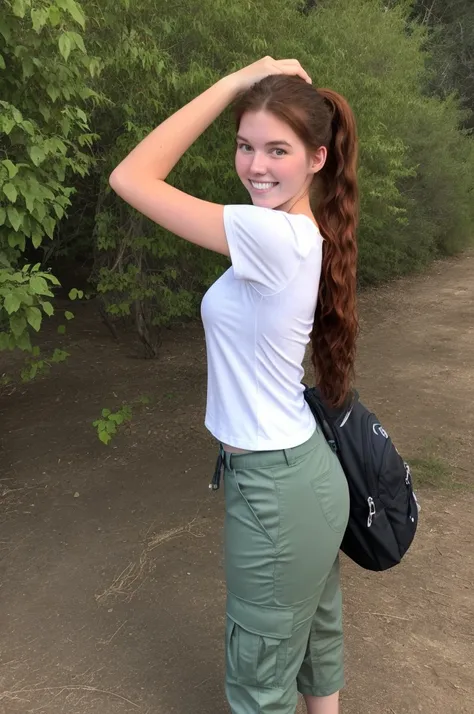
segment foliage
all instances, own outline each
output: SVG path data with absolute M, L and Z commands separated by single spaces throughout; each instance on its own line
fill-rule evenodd
M 40 271 L 40 263 L 33 266 L 27 264 L 20 270 L 14 270 L 9 262 L 0 255 L 0 350 L 19 348 L 26 351 L 31 351 L 32 347 L 30 339 L 29 328 L 39 332 L 44 315 L 51 316 L 54 311 L 53 304 L 46 298 L 54 298 L 50 286 L 59 284 L 57 278 L 49 273 Z
M 32 349 L 31 357 L 27 358 L 21 372 L 21 378 L 24 383 L 33 380 L 38 376 L 48 374 L 53 363 L 57 364 L 57 363 L 65 361 L 69 355 L 67 351 L 57 348 L 55 348 L 52 354 L 47 356 L 42 355 L 40 348 L 35 345 Z
M 378 0 L 333 0 L 321 4 L 309 18 L 312 23 L 311 46 L 318 47 L 316 76 L 319 84 L 331 86 L 348 97 L 356 115 L 360 139 L 361 224 L 359 234 L 360 251 L 359 274 L 361 285 L 372 283 L 421 268 L 436 256 L 461 251 L 472 239 L 473 203 L 470 197 L 474 188 L 474 156 L 472 140 L 458 129 L 464 116 L 452 96 L 443 101 L 427 94 L 430 75 L 427 69 L 427 56 L 424 49 L 428 34 L 425 28 L 409 21 L 410 4 L 401 1 L 383 13 Z
M 117 433 L 118 428 L 131 420 L 134 408 L 138 406 L 147 404 L 149 401 L 146 396 L 140 396 L 133 405 L 123 404 L 116 412 L 112 412 L 109 408 L 104 408 L 101 413 L 101 417 L 94 421 L 92 424 L 97 430 L 98 437 L 103 444 L 108 445 L 113 438 Z
M 117 428 L 121 425 L 131 420 L 132 414 L 131 408 L 127 405 L 123 405 L 117 412 L 113 413 L 109 409 L 104 408 L 101 413 L 101 417 L 92 423 L 94 427 L 96 427 L 99 440 L 107 446 L 117 432 Z
M 459 88 L 454 68 L 447 81 L 446 66 L 433 54 L 432 25 L 421 0 L 251 0 L 245 3 L 234 0 L 133 0 L 6 0 L 0 23 L 0 249 L 0 323 L 5 332 L 0 346 L 31 349 L 29 334 L 53 308 L 49 293 L 34 292 L 40 278 L 51 289 L 58 286 L 44 265 L 72 263 L 79 257 L 93 269 L 91 275 L 107 321 L 133 321 L 148 357 L 158 354 L 161 327 L 196 315 L 203 290 L 227 267 L 226 259 L 177 239 L 133 210 L 111 193 L 107 179 L 115 164 L 155 126 L 220 77 L 264 55 L 298 57 L 319 85 L 332 87 L 347 96 L 357 116 L 361 147 L 360 174 L 362 206 L 360 232 L 360 284 L 365 285 L 420 268 L 436 257 L 462 250 L 472 240 L 474 173 L 473 138 L 460 128 L 469 120 L 451 89 Z M 249 200 L 233 169 L 234 128 L 228 111 L 192 146 L 172 172 L 169 182 L 194 195 L 220 203 L 237 203 Z M 467 0 L 429 1 L 434 16 L 451 28 L 443 50 L 458 68 L 456 17 L 466 25 L 471 13 Z M 467 30 L 463 58 L 469 56 L 472 35 Z
M 86 82 L 100 69 L 100 62 L 87 54 L 84 42 L 85 18 L 81 5 L 75 0 L 6 0 L 0 19 L 0 157 L 0 324 L 4 330 L 0 347 L 31 349 L 30 328 L 38 331 L 43 314 L 50 316 L 54 311 L 53 304 L 43 297 L 54 297 L 50 287 L 60 283 L 53 275 L 39 271 L 39 264 L 32 269 L 22 265 L 29 256 L 37 257 L 46 239 L 53 239 L 57 223 L 65 216 L 74 190 L 71 181 L 73 175 L 85 176 L 93 161 L 90 151 L 95 135 L 90 132 L 86 111 L 91 102 L 100 97 Z
M 466 127 L 474 128 L 474 5 L 471 0 L 416 0 L 413 4 L 413 17 L 430 29 L 429 42 L 431 54 L 431 87 L 444 98 L 455 90 L 459 95 L 463 106 L 470 111 L 465 120 Z
M 111 47 L 114 51 L 102 55 L 104 66 L 100 81 L 114 107 L 106 116 L 100 111 L 93 116 L 93 129 L 101 134 L 101 148 L 104 159 L 96 185 L 100 196 L 86 195 L 83 200 L 90 206 L 96 206 L 94 279 L 110 320 L 133 319 L 147 356 L 156 356 L 159 345 L 160 328 L 179 318 L 187 319 L 195 315 L 202 292 L 222 271 L 225 260 L 182 241 L 145 219 L 111 194 L 107 181 L 109 173 L 125 154 L 159 122 L 219 77 L 219 65 L 211 69 L 198 59 L 206 45 L 207 29 L 205 15 L 210 6 L 194 8 L 192 23 L 177 2 L 167 4 L 151 15 L 149 2 L 140 0 L 132 4 L 124 3 L 119 14 L 114 2 L 101 3 L 102 22 L 91 39 L 99 48 Z M 229 179 L 233 180 L 227 130 L 222 131 L 217 125 L 188 152 L 169 179 L 183 189 L 211 200 L 225 202 Z M 214 11 L 223 21 L 225 10 L 223 3 L 216 3 Z M 215 49 L 216 59 L 223 48 L 220 41 Z M 139 87 L 131 96 L 131 87 Z M 92 3 L 88 12 L 94 13 Z
M 179 240 L 142 217 L 111 194 L 106 180 L 113 166 L 152 128 L 223 75 L 267 53 L 277 57 L 297 56 L 322 86 L 330 86 L 348 96 L 358 119 L 361 148 L 360 176 L 362 199 L 359 273 L 361 286 L 420 268 L 436 256 L 460 251 L 472 237 L 473 142 L 458 129 L 464 117 L 456 100 L 448 96 L 445 101 L 427 94 L 431 77 L 427 67 L 426 28 L 410 21 L 411 3 L 398 1 L 386 8 L 377 0 L 330 0 L 303 12 L 301 2 L 277 0 L 246 4 L 221 0 L 205 0 L 191 8 L 179 1 L 152 4 L 156 12 L 150 12 L 150 1 L 122 2 L 121 13 L 110 0 L 101 3 L 101 20 L 94 24 L 89 42 L 105 65 L 98 86 L 113 103 L 105 114 L 101 107 L 92 115 L 92 130 L 101 134 L 100 144 L 103 161 L 97 168 L 100 175 L 92 184 L 100 196 L 78 196 L 92 208 L 96 205 L 94 277 L 111 319 L 132 317 L 148 355 L 156 355 L 158 338 L 153 328 L 195 314 L 202 292 L 226 266 L 225 260 Z M 247 201 L 247 196 L 232 167 L 233 128 L 228 114 L 219 119 L 180 160 L 169 181 L 194 195 L 222 203 Z M 92 0 L 85 4 L 91 17 L 98 15 Z M 274 17 L 286 31 L 274 33 Z

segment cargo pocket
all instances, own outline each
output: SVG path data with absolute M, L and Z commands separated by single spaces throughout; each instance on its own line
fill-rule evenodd
M 247 686 L 276 688 L 280 686 L 286 667 L 288 656 L 288 646 L 293 627 L 293 612 L 288 609 L 261 606 L 229 596 L 227 604 L 226 642 L 226 675 L 229 680 Z

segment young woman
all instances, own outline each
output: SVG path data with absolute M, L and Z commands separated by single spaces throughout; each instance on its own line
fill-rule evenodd
M 357 330 L 356 293 L 357 142 L 354 118 L 346 100 L 331 90 L 317 90 L 297 60 L 276 60 L 266 57 L 222 79 L 162 123 L 133 150 L 112 173 L 109 184 L 126 201 L 161 226 L 189 241 L 230 257 L 232 265 L 206 293 L 202 305 L 208 357 L 208 389 L 206 426 L 222 446 L 213 485 L 218 486 L 222 461 L 225 487 L 225 549 L 227 596 L 226 657 L 226 693 L 233 714 L 289 714 L 295 711 L 298 690 L 303 694 L 309 714 L 338 714 L 338 692 L 343 684 L 342 621 L 338 553 L 348 518 L 349 496 L 343 471 L 316 424 L 303 396 L 303 357 L 311 338 L 317 379 L 329 404 L 341 405 L 351 387 Z M 234 101 L 237 123 L 236 170 L 254 205 L 218 205 L 192 197 L 167 184 L 165 179 L 183 154 L 227 106 Z

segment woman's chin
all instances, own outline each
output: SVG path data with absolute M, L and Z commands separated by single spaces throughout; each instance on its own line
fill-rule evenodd
M 254 206 L 270 208 L 274 209 L 280 205 L 281 201 L 275 197 L 267 196 L 260 196 L 251 194 L 251 199 Z

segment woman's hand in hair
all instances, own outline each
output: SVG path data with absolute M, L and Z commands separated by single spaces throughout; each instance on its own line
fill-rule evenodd
M 296 59 L 288 59 L 276 60 L 269 56 L 267 56 L 259 60 L 228 76 L 235 85 L 235 91 L 239 93 L 248 89 L 254 84 L 266 77 L 270 75 L 285 74 L 291 76 L 298 76 L 309 83 L 313 83 L 311 78 Z

